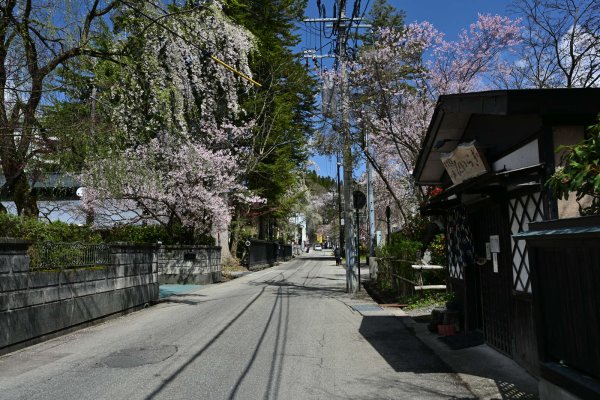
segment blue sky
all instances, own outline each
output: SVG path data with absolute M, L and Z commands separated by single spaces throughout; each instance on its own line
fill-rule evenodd
M 406 23 L 428 20 L 440 31 L 445 33 L 447 39 L 451 40 L 455 39 L 460 31 L 476 21 L 478 13 L 484 13 L 508 15 L 508 6 L 512 0 L 387 0 L 390 4 L 406 12 Z M 311 158 L 316 164 L 319 175 L 336 177 L 336 160 L 316 155 Z M 308 18 L 318 18 L 316 0 L 310 0 L 306 13 Z M 307 35 L 303 35 L 303 43 L 300 45 L 304 48 L 314 46 L 316 38 L 309 39 Z M 320 0 L 326 5 L 327 13 L 330 14 L 334 0 Z M 370 0 L 362 0 L 363 8 Z M 354 1 L 348 0 L 350 8 Z

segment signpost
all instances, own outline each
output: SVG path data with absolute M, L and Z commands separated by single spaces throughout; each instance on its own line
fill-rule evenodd
M 360 265 L 360 224 L 359 217 L 360 219 L 359 213 L 360 209 L 366 205 L 367 199 L 364 193 L 360 191 L 353 191 L 353 204 L 356 211 L 356 237 L 357 259 L 358 281 L 358 291 L 360 291 L 361 276 Z
M 387 245 L 390 245 L 391 243 L 391 226 L 390 222 L 391 216 L 391 211 L 390 206 L 386 206 L 386 212 L 385 210 L 386 215 L 387 229 Z

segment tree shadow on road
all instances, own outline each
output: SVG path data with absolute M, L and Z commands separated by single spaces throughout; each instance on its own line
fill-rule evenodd
M 242 316 L 263 294 L 266 289 L 266 285 L 253 299 L 220 330 L 217 334 L 212 337 L 210 341 L 199 350 L 167 378 L 151 393 L 146 398 L 147 400 L 155 398 L 163 392 L 167 387 L 170 384 L 189 366 L 194 362 L 207 350 Z

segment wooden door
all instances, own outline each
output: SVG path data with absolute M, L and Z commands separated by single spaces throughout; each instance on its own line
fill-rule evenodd
M 534 375 L 539 375 L 537 339 L 536 337 L 530 274 L 528 251 L 525 241 L 512 238 L 512 276 L 513 280 L 512 285 L 513 306 L 512 317 L 512 334 L 514 339 L 513 356 L 516 362 L 523 366 Z M 509 213 L 511 234 L 514 235 L 529 229 L 529 223 L 544 220 L 543 197 L 539 191 L 531 191 L 523 190 L 513 192 L 509 201 Z
M 486 201 L 469 210 L 469 219 L 473 236 L 473 242 L 476 262 L 473 268 L 477 268 L 480 281 L 480 300 L 484 335 L 486 343 L 508 355 L 512 355 L 511 308 L 512 302 L 512 269 L 510 235 L 508 223 L 508 207 L 504 198 L 496 198 L 495 201 Z M 490 240 L 490 236 L 497 236 L 499 240 L 499 251 L 495 267 L 492 254 L 491 260 L 487 260 L 486 245 Z

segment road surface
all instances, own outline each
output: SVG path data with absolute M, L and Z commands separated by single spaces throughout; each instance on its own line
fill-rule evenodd
M 352 298 L 345 293 L 345 273 L 326 252 L 311 252 L 286 263 L 229 282 L 204 287 L 197 291 L 174 296 L 152 307 L 0 357 L 0 399 L 294 399 L 440 399 L 473 397 L 462 381 L 406 329 L 401 320 L 380 309 L 368 299 Z

